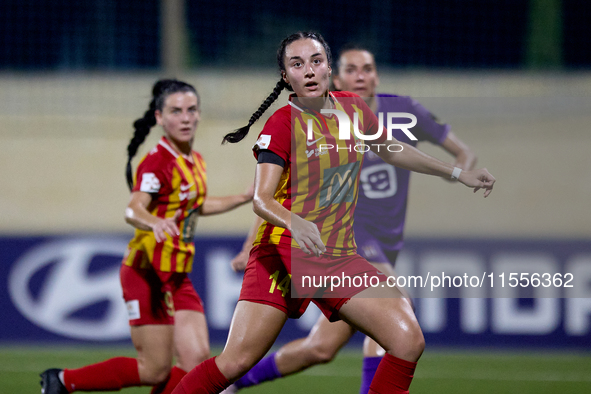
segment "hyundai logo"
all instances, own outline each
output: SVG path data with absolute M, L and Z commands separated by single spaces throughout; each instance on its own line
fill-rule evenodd
M 119 265 L 109 265 L 98 272 L 90 273 L 91 261 L 98 256 L 121 259 L 128 243 L 118 238 L 98 239 L 72 239 L 48 242 L 32 249 L 17 261 L 9 276 L 9 294 L 15 306 L 27 319 L 51 332 L 72 338 L 90 340 L 119 340 L 129 338 L 128 319 L 119 279 Z M 75 313 L 95 305 L 106 301 L 108 306 L 100 319 L 83 318 Z M 36 274 L 36 280 L 31 281 Z

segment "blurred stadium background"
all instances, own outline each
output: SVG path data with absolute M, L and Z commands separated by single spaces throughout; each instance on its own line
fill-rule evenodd
M 124 176 L 127 144 L 132 134 L 131 123 L 147 109 L 152 82 L 161 77 L 176 77 L 195 84 L 202 98 L 202 119 L 195 144 L 208 163 L 210 195 L 237 193 L 248 185 L 255 170 L 250 148 L 266 119 L 258 122 L 248 140 L 235 146 L 219 146 L 224 133 L 243 125 L 276 83 L 275 51 L 282 38 L 300 29 L 322 32 L 335 53 L 345 42 L 362 42 L 375 52 L 380 74 L 380 91 L 414 96 L 466 141 L 498 181 L 493 194 L 486 201 L 453 184 L 415 175 L 411 184 L 407 231 L 408 246 L 400 261 L 401 269 L 410 272 L 438 263 L 452 271 L 483 265 L 490 271 L 498 264 L 557 272 L 575 272 L 581 285 L 569 292 L 505 293 L 493 300 L 491 294 L 441 294 L 449 297 L 468 296 L 485 298 L 419 299 L 417 312 L 429 345 L 412 387 L 416 393 L 513 392 L 525 393 L 591 392 L 591 210 L 591 131 L 591 28 L 591 7 L 586 0 L 505 0 L 303 1 L 291 3 L 263 0 L 257 2 L 157 0 L 4 0 L 0 2 L 0 260 L 0 317 L 0 391 L 19 393 L 36 391 L 36 373 L 50 366 L 75 367 L 131 349 L 116 269 L 132 231 L 122 220 L 128 197 Z M 245 206 L 234 213 L 199 220 L 197 238 L 199 249 L 193 280 L 206 303 L 213 344 L 222 346 L 240 285 L 240 276 L 230 271 L 228 262 L 239 249 L 254 214 Z M 331 390 L 357 393 L 360 363 L 358 336 L 336 364 L 248 392 L 320 392 Z M 317 316 L 313 310 L 299 322 L 290 322 L 280 341 L 305 335 Z M 136 157 L 136 162 L 162 134 L 155 128 Z M 449 160 L 437 147 L 419 145 L 425 152 Z

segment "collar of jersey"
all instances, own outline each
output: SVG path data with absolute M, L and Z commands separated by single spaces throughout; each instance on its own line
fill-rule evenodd
M 186 160 L 190 160 L 193 154 L 192 151 L 190 155 L 185 155 L 176 151 L 170 144 L 168 140 L 165 136 L 162 136 L 162 137 L 158 144 L 160 145 L 170 152 L 175 158 L 176 159 L 180 156 L 181 156 Z
M 301 112 L 310 112 L 314 114 L 318 114 L 318 111 L 312 109 L 307 107 L 303 108 L 295 104 L 294 104 L 292 100 L 297 97 L 295 93 L 292 93 L 289 97 L 289 99 L 288 104 Z M 329 90 L 329 98 L 333 103 L 336 108 L 336 103 L 339 103 L 335 96 Z
M 163 136 L 159 142 L 158 144 L 165 148 L 167 150 L 176 158 L 178 158 L 179 155 L 169 143 L 165 136 Z

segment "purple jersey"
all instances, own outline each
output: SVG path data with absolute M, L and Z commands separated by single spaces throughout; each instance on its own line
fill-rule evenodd
M 387 255 L 400 250 L 403 245 L 403 232 L 405 221 L 409 183 L 410 171 L 398 168 L 386 163 L 371 151 L 365 154 L 360 175 L 361 185 L 355 215 L 354 229 L 356 242 L 358 246 L 358 253 L 370 261 L 377 262 L 388 262 Z M 393 137 L 400 141 L 415 146 L 420 141 L 429 141 L 436 144 L 441 145 L 446 138 L 450 128 L 447 124 L 439 124 L 436 119 L 428 110 L 415 100 L 407 96 L 398 96 L 379 93 L 376 97 L 378 106 L 378 113 L 383 113 L 383 122 L 386 127 L 387 112 L 404 112 L 414 114 L 417 119 L 417 125 L 409 130 L 419 141 L 411 141 L 402 130 L 393 130 Z M 408 123 L 408 118 L 398 123 Z

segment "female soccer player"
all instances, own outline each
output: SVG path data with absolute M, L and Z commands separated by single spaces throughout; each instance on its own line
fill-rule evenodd
M 176 80 L 160 80 L 154 85 L 149 109 L 142 117 L 134 122 L 135 133 L 128 147 L 127 179 L 132 192 L 125 214 L 126 221 L 136 227 L 135 236 L 130 242 L 120 272 L 121 285 L 128 312 L 132 340 L 138 353 L 137 358 L 118 357 L 77 369 L 49 369 L 41 374 L 42 394 L 56 394 L 77 391 L 112 391 L 131 386 L 154 385 L 152 393 L 170 393 L 184 375 L 194 367 L 209 357 L 209 340 L 203 305 L 187 274 L 191 271 L 195 249 L 193 238 L 197 217 L 225 212 L 252 200 L 252 189 L 241 195 L 222 197 L 206 197 L 206 167 L 202 156 L 191 148 L 200 116 L 198 93 L 192 85 Z M 163 128 L 164 135 L 158 143 L 142 160 L 137 169 L 136 182 L 132 182 L 131 161 L 152 127 L 157 124 Z M 178 363 L 171 368 L 174 354 Z
M 228 142 L 238 142 L 247 134 L 250 127 L 286 87 L 296 93 L 290 97 L 290 104 L 276 111 L 267 122 L 254 148 L 258 162 L 255 179 L 254 212 L 265 220 L 259 231 L 244 276 L 240 299 L 235 311 L 226 346 L 221 354 L 202 363 L 184 377 L 172 393 L 219 393 L 258 362 L 272 345 L 288 317 L 300 317 L 311 300 L 318 306 L 328 319 L 334 321 L 342 319 L 355 328 L 370 335 L 386 352 L 371 384 L 370 393 L 407 393 L 416 364 L 424 348 L 424 338 L 410 305 L 397 289 L 364 284 L 333 289 L 302 286 L 303 273 L 342 275 L 356 279 L 365 277 L 380 278 L 381 274 L 355 251 L 352 226 L 359 176 L 359 163 L 362 153 L 355 148 L 360 132 L 367 138 L 376 136 L 375 143 L 384 144 L 386 137 L 376 117 L 358 95 L 345 92 L 330 92 L 331 56 L 329 47 L 319 34 L 299 32 L 284 39 L 278 51 L 278 62 L 281 78 L 273 92 L 252 116 L 247 126 L 224 137 Z M 468 186 L 476 189 L 485 188 L 485 197 L 491 192 L 495 179 L 485 170 L 463 171 L 426 155 L 406 144 L 390 139 L 389 142 L 404 148 L 396 153 L 372 144 L 371 149 L 386 162 L 419 172 L 448 178 L 455 177 Z M 346 124 L 352 118 L 361 123 L 353 139 Z M 321 115 L 327 110 L 332 113 L 331 117 Z M 368 297 L 381 297 L 380 303 Z
M 410 171 L 388 165 L 375 154 L 369 152 L 364 159 L 360 175 L 361 186 L 355 213 L 354 231 L 358 252 L 382 272 L 392 275 L 397 256 L 403 245 L 403 233 L 406 211 Z M 418 102 L 407 96 L 399 96 L 376 93 L 379 81 L 374 55 L 365 48 L 353 45 L 344 45 L 338 55 L 333 82 L 338 90 L 356 93 L 362 97 L 374 113 L 403 112 L 414 114 L 417 118 L 417 126 L 411 129 L 418 141 L 410 140 L 402 131 L 396 130 L 395 138 L 415 147 L 419 141 L 428 141 L 441 146 L 455 158 L 454 166 L 466 170 L 473 169 L 477 156 L 450 129 L 448 125 L 438 123 L 433 115 Z M 330 362 L 356 331 L 344 322 L 331 323 L 321 315 L 307 338 L 295 340 L 283 346 L 276 352 L 263 359 L 244 376 L 232 385 L 233 391 L 290 375 L 317 364 Z M 364 345 L 364 356 L 360 394 L 366 394 L 383 354 L 383 350 L 367 336 Z M 243 270 L 241 255 L 232 260 L 234 269 Z M 250 249 L 254 239 L 246 241 L 243 250 Z

